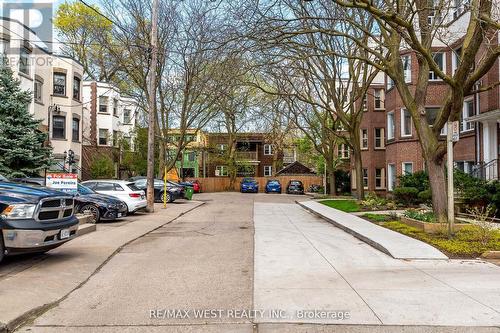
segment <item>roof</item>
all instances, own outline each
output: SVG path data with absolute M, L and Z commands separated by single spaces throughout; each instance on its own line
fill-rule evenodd
M 497 122 L 500 122 L 500 109 L 496 109 L 496 110 L 489 111 L 481 113 L 477 115 L 467 118 L 466 117 L 466 121 L 480 121 L 497 120 Z
M 298 175 L 311 174 L 315 174 L 315 172 L 313 171 L 308 167 L 297 161 L 294 162 L 286 166 L 282 169 L 277 172 L 276 175 Z

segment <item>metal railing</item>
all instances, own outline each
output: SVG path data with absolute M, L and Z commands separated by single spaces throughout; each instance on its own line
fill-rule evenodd
M 485 180 L 499 180 L 498 163 L 499 159 L 495 159 L 488 162 L 482 162 L 473 167 L 473 171 L 472 169 L 471 175 L 477 178 Z
M 257 151 L 237 151 L 236 150 L 235 155 L 236 160 L 258 160 L 258 155 Z

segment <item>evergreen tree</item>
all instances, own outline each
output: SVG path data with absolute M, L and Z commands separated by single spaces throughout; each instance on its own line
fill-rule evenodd
M 31 92 L 21 90 L 20 85 L 20 80 L 14 79 L 12 70 L 5 63 L 1 62 L 0 65 L 0 173 L 7 177 L 22 177 L 39 175 L 41 171 L 50 165 L 51 148 L 43 146 L 47 134 L 40 131 L 40 120 L 36 120 L 29 112 L 28 107 L 32 98 Z

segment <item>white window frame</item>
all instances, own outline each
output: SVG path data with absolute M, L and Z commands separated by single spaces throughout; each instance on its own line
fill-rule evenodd
M 367 110 L 368 112 L 368 96 L 369 95 L 365 94 L 362 99 L 361 104 L 362 102 L 362 110 L 366 112 Z
M 385 168 L 375 168 L 375 189 L 385 189 L 386 185 L 385 176 Z M 381 170 L 381 172 L 380 177 L 377 177 L 377 170 Z M 380 179 L 380 185 L 382 186 L 377 186 L 377 179 Z
M 395 138 L 395 115 L 394 111 L 392 111 L 387 113 L 387 120 L 386 118 L 387 125 L 386 123 L 387 131 L 387 139 L 390 140 Z M 389 120 L 389 119 L 391 119 L 391 124 Z
M 109 129 L 101 128 L 99 128 L 98 131 L 98 145 L 103 146 L 108 146 L 110 142 L 109 137 Z M 101 137 L 101 131 L 106 131 L 106 138 L 105 136 L 106 143 L 102 144 L 100 141 Z
M 385 110 L 385 90 L 382 88 L 378 88 L 374 89 L 374 110 Z M 376 106 L 378 100 L 379 102 L 379 107 Z
M 376 127 L 378 128 L 374 128 L 374 148 L 377 149 L 385 149 L 385 131 L 383 127 L 380 128 Z M 377 139 L 381 140 L 380 141 L 380 145 L 378 147 L 377 144 Z M 377 135 L 377 130 L 380 130 L 380 135 L 378 138 Z
M 441 69 L 445 74 L 446 72 L 446 54 L 443 52 L 433 52 L 432 55 L 433 59 L 437 54 L 440 54 L 442 57 L 442 62 L 443 66 Z M 429 81 L 442 81 L 442 80 L 435 72 L 430 69 L 429 70 Z
M 109 112 L 109 97 L 107 96 L 102 95 L 98 97 L 98 103 L 99 101 L 98 109 L 98 113 L 103 113 L 108 114 Z M 105 106 L 105 111 L 103 111 L 101 110 L 101 106 Z
M 227 166 L 223 165 L 217 165 L 215 169 L 215 176 L 218 177 L 226 177 L 228 174 Z
M 412 69 L 411 62 L 411 55 L 405 55 L 401 57 L 401 59 L 403 66 L 403 71 L 405 83 L 410 83 L 412 82 L 412 78 L 411 67 Z
M 264 176 L 267 177 L 273 176 L 272 175 L 272 166 L 268 165 L 264 166 Z
M 43 103 L 43 82 L 39 79 L 35 78 L 34 83 L 33 97 L 35 102 L 42 103 Z M 38 84 L 38 89 L 37 87 Z
M 350 153 L 348 145 L 344 143 L 342 143 L 338 145 L 338 157 L 341 159 L 349 159 L 350 155 Z
M 229 145 L 225 144 L 221 143 L 222 144 L 218 144 L 217 147 L 219 151 L 223 152 L 227 150 L 227 146 Z
M 369 169 L 367 168 L 362 168 L 362 171 L 363 175 L 362 174 L 363 180 L 363 186 L 366 191 L 369 187 Z M 365 169 L 366 171 L 366 177 L 365 174 Z M 366 186 L 365 183 L 365 179 L 366 181 Z
M 18 67 L 19 72 L 25 75 L 30 76 L 32 71 L 31 66 L 31 54 L 32 52 L 28 48 L 23 46 L 20 50 L 19 57 L 19 69 Z M 23 65 L 24 60 L 27 63 Z
M 369 148 L 369 130 L 366 128 L 362 129 L 360 129 L 360 141 L 361 149 L 364 150 L 368 150 Z M 366 136 L 364 135 L 364 131 L 366 131 Z M 365 140 L 366 142 L 366 147 L 365 144 Z
M 270 144 L 264 144 L 264 148 L 263 146 L 264 151 L 264 155 L 273 155 L 272 150 L 272 145 Z
M 395 85 L 393 80 L 392 79 L 389 75 L 386 75 L 387 83 L 387 90 L 388 90 L 392 89 Z
M 387 190 L 389 191 L 393 191 L 396 185 L 396 176 L 397 174 L 396 165 L 392 163 L 389 163 L 387 169 Z
M 403 137 L 411 137 L 413 133 L 412 134 L 413 121 L 410 113 L 410 119 L 409 134 L 406 134 L 404 122 L 404 116 L 405 112 L 407 112 L 409 113 L 406 108 L 401 108 L 400 115 L 401 116 L 400 123 L 401 126 L 400 131 L 400 136 Z
M 475 128 L 475 123 L 466 121 L 470 116 L 469 117 L 466 107 L 467 103 L 471 103 L 472 107 L 472 116 L 474 116 L 475 115 L 474 104 L 474 100 L 471 98 L 468 99 L 464 100 L 461 121 L 460 131 L 463 132 L 469 132 L 474 130 Z
M 414 172 L 414 166 L 413 162 L 402 162 L 402 175 L 405 176 L 403 175 L 413 174 Z M 408 165 L 406 164 L 411 165 L 411 171 L 409 174 L 406 170 L 405 165 Z

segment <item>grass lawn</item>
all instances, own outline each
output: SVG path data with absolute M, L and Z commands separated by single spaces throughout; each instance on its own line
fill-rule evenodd
M 356 212 L 360 211 L 360 207 L 356 200 L 324 200 L 319 202 L 329 207 L 337 209 L 346 212 Z
M 500 230 L 495 230 L 485 233 L 480 227 L 471 225 L 463 228 L 456 232 L 453 238 L 449 239 L 446 234 L 428 234 L 416 228 L 407 225 L 399 221 L 392 221 L 381 223 L 382 226 L 420 240 L 425 242 L 439 249 L 452 258 L 474 258 L 478 257 L 483 253 L 487 251 L 500 251 Z

